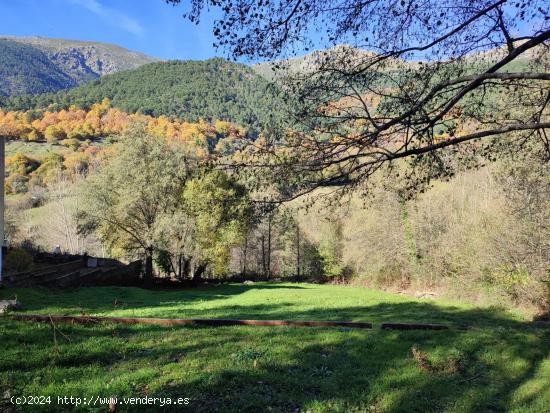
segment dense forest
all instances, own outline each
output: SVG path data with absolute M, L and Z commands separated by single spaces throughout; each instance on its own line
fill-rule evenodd
M 104 75 L 130 69 L 159 60 L 137 52 L 131 51 L 115 45 L 104 43 L 39 37 L 35 36 L 27 37 L 0 35 L 0 96 L 36 95 L 47 92 L 53 92 L 74 87 Z
M 182 120 L 193 122 L 203 119 L 213 120 L 218 119 L 229 121 L 252 128 L 257 131 L 275 126 L 281 115 L 282 100 L 278 98 L 276 91 L 268 82 L 245 65 L 232 63 L 217 58 L 204 61 L 176 61 L 152 63 L 134 70 L 108 75 L 79 87 L 53 94 L 14 97 L 6 102 L 5 107 L 11 110 L 47 109 L 52 110 L 67 109 L 71 104 L 85 109 L 105 98 L 110 99 L 112 105 L 128 113 L 140 113 L 153 116 L 175 116 Z

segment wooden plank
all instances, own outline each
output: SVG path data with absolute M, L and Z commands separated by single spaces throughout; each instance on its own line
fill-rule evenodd
M 382 329 L 408 330 L 446 330 L 450 328 L 446 325 L 436 324 L 412 323 L 383 323 L 381 326 Z
M 69 316 L 30 314 L 16 314 L 9 316 L 14 320 L 47 322 L 54 321 L 84 324 L 107 322 L 131 324 L 150 324 L 172 326 L 201 325 L 208 326 L 227 326 L 240 325 L 263 326 L 288 326 L 311 327 L 333 327 L 363 329 L 372 329 L 372 323 L 362 322 L 330 321 L 312 321 L 290 320 L 248 320 L 226 319 L 174 319 L 152 318 L 122 317 L 86 316 Z

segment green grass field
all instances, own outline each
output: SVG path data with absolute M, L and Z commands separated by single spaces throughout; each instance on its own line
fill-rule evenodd
M 111 315 L 115 316 L 340 320 L 382 322 L 439 322 L 453 327 L 447 331 L 382 331 L 376 323 L 373 330 L 284 327 L 171 327 L 111 324 L 84 326 L 57 323 L 57 331 L 49 324 L 0 320 L 1 345 L 0 364 L 0 411 L 72 411 L 73 407 L 57 405 L 57 396 L 114 396 L 189 397 L 190 405 L 175 408 L 154 406 L 118 406 L 117 411 L 348 412 L 548 412 L 550 404 L 550 328 L 546 325 L 529 323 L 519 315 L 496 309 L 481 309 L 446 302 L 421 300 L 355 287 L 303 284 L 258 283 L 249 285 L 230 284 L 177 291 L 152 291 L 130 288 L 88 288 L 70 291 L 57 291 L 33 289 L 5 289 L 0 292 L 3 299 L 18 295 L 28 313 Z M 51 395 L 51 405 L 13 407 L 6 397 L 13 395 Z M 107 406 L 80 406 L 75 411 L 107 411 Z M 420 362 L 411 355 L 413 345 L 426 357 Z

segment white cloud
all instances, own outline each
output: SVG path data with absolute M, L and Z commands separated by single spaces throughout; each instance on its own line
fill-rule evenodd
M 117 10 L 103 5 L 98 0 L 70 0 L 71 2 L 87 9 L 100 17 L 105 21 L 126 31 L 135 35 L 139 36 L 144 33 L 144 27 L 135 19 Z

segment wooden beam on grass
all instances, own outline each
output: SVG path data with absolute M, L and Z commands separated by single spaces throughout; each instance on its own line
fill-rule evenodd
M 328 321 L 275 320 L 248 320 L 226 319 L 175 319 L 153 318 L 121 317 L 89 316 L 79 316 L 27 314 L 15 314 L 10 316 L 13 320 L 27 321 L 54 322 L 65 322 L 83 324 L 91 324 L 105 322 L 132 324 L 148 324 L 170 326 L 231 326 L 240 325 L 263 326 L 286 326 L 309 327 L 333 327 L 363 329 L 372 329 L 372 323 L 364 322 Z
M 383 323 L 380 328 L 384 330 L 386 329 L 403 330 L 446 330 L 450 328 L 446 325 L 438 324 L 412 323 L 411 323 Z

